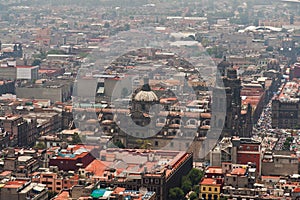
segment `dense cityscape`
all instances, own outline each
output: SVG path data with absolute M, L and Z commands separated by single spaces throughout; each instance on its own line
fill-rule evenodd
M 0 0 L 0 200 L 106 200 L 219 200 L 300 199 L 300 0 L 226 0 L 222 1 L 208 0 L 85 0 Z

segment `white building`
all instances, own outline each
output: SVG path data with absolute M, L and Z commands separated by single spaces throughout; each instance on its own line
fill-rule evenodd
M 39 66 L 18 66 L 16 67 L 17 69 L 17 79 L 36 80 L 38 79 L 38 72 Z

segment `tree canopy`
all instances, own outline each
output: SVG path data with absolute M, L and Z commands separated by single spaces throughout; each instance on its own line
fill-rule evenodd
M 182 189 L 178 187 L 174 187 L 176 188 L 171 188 L 169 192 L 169 199 L 172 200 L 170 199 L 175 200 L 175 199 L 178 200 L 183 200 L 184 198 L 184 193 Z

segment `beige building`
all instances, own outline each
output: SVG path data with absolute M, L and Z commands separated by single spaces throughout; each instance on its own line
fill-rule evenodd
M 262 172 L 261 174 L 265 176 L 287 176 L 291 174 L 298 174 L 298 159 L 296 155 L 290 154 L 290 152 L 267 152 L 263 155 L 262 164 Z
M 16 180 L 12 181 L 9 181 L 5 183 L 0 192 L 0 199 L 7 200 L 5 199 L 18 200 L 25 200 L 29 199 L 36 200 L 47 200 L 48 198 L 48 193 L 46 188 L 44 185 L 40 184 L 31 183 L 31 181 L 27 180 Z
M 59 86 L 39 87 L 17 87 L 16 90 L 16 94 L 18 98 L 38 99 L 49 99 L 52 103 L 59 102 L 63 102 L 69 99 L 71 94 L 71 86 L 69 85 L 57 85 Z
M 290 129 L 294 128 L 295 129 L 300 128 L 300 119 L 299 121 L 300 116 L 299 107 L 300 109 L 299 103 L 300 105 L 299 94 L 299 82 L 297 81 L 291 81 L 282 85 L 281 89 L 280 94 L 275 97 L 272 101 L 272 127 L 275 128 L 286 128 Z

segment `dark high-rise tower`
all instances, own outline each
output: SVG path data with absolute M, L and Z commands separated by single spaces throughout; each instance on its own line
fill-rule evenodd
M 232 67 L 232 64 L 227 61 L 225 56 L 223 60 L 217 67 L 218 71 L 217 76 L 216 85 L 213 91 L 213 103 L 214 113 L 212 117 L 212 128 L 214 127 L 219 129 L 222 128 L 222 136 L 235 136 L 235 135 L 239 136 L 244 123 L 248 123 L 241 119 L 241 104 L 242 104 L 240 92 L 241 90 L 241 81 L 237 75 L 237 70 Z M 249 136 L 252 134 L 243 132 L 243 136 Z M 226 116 L 222 123 L 222 114 Z M 221 113 L 219 112 L 224 111 Z

